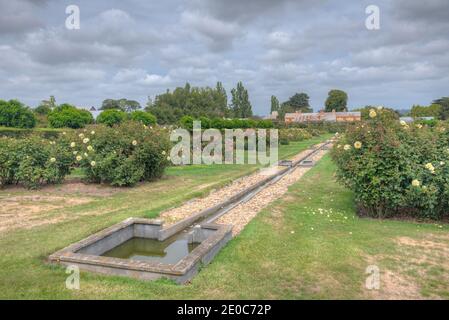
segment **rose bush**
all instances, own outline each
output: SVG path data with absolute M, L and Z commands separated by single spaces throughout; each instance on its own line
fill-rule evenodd
M 287 128 L 285 129 L 279 129 L 279 139 L 280 143 L 285 145 L 289 144 L 290 141 L 300 141 L 310 139 L 313 135 L 306 130 L 307 129 L 297 128 Z
M 12 184 L 20 184 L 28 188 L 34 189 L 44 184 L 57 183 L 61 182 L 69 172 L 72 161 L 72 157 L 68 149 L 56 141 L 43 139 L 37 136 L 33 136 L 22 139 L 8 138 L 0 138 L 0 186 Z
M 73 158 L 77 165 L 83 169 L 89 182 L 106 183 L 116 186 L 131 186 L 140 181 L 147 181 L 161 177 L 165 169 L 169 164 L 168 157 L 170 146 L 168 131 L 161 128 L 144 126 L 141 122 L 127 121 L 113 127 L 99 125 L 74 132 L 64 137 L 65 143 L 71 150 Z
M 356 126 L 350 126 L 334 145 L 331 155 L 337 166 L 337 178 L 354 192 L 358 214 L 374 217 L 409 216 L 420 218 L 440 219 L 449 213 L 449 131 L 445 124 L 440 124 L 434 127 L 418 124 L 409 124 L 393 119 L 381 109 L 374 109 L 369 110 L 369 120 L 361 122 Z

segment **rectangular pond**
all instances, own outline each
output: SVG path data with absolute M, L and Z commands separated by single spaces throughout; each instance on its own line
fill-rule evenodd
M 179 229 L 183 224 L 173 225 L 164 229 L 161 221 L 157 220 L 130 218 L 52 254 L 49 258 L 49 262 L 65 265 L 74 265 L 83 270 L 106 274 L 132 277 L 147 280 L 151 280 L 165 277 L 183 283 L 191 279 L 198 271 L 201 265 L 209 263 L 218 252 L 232 238 L 232 226 L 228 225 L 208 224 L 203 224 L 181 230 Z
M 177 236 L 172 236 L 172 237 L 163 241 L 160 241 L 156 239 L 142 238 L 134 237 L 111 249 L 102 254 L 102 256 L 143 261 L 150 261 L 170 264 L 174 264 L 178 262 L 196 248 L 200 244 L 191 242 L 189 243 L 188 239 Z

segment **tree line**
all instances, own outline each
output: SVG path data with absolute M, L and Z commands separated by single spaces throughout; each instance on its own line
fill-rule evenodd
M 149 98 L 145 109 L 156 116 L 161 124 L 172 123 L 176 123 L 184 116 L 188 115 L 196 118 L 201 117 L 205 117 L 212 118 L 216 117 L 227 118 L 249 118 L 253 116 L 252 106 L 249 97 L 248 91 L 244 86 L 242 82 L 238 82 L 235 88 L 231 89 L 231 97 L 229 105 L 227 93 L 221 82 L 217 82 L 215 88 L 207 87 L 193 87 L 187 82 L 184 87 L 177 87 L 172 91 L 168 90 L 164 93 L 156 96 L 154 101 Z
M 159 124 L 177 124 L 183 116 L 190 116 L 194 118 L 224 118 L 243 119 L 256 118 L 253 113 L 248 91 L 242 82 L 238 82 L 235 88 L 230 89 L 230 99 L 222 82 L 217 82 L 215 87 L 192 87 L 189 83 L 158 95 L 153 100 L 149 98 L 144 108 L 137 101 L 124 98 L 120 99 L 105 99 L 99 109 L 104 113 L 100 120 L 104 119 L 108 124 L 120 119 L 130 118 L 132 112 L 134 117 L 138 117 L 150 123 L 154 121 L 153 114 Z M 33 109 L 26 106 L 18 100 L 0 101 L 0 126 L 24 128 L 43 127 L 62 127 L 67 126 L 77 128 L 94 122 L 92 115 L 85 109 L 78 108 L 73 105 L 65 103 L 58 105 L 54 96 L 50 96 L 49 100 L 43 100 L 40 105 Z M 309 95 L 304 92 L 297 92 L 282 103 L 275 95 L 271 95 L 271 111 L 278 111 L 278 119 L 282 121 L 286 113 L 300 111 L 304 113 L 312 112 Z M 408 114 L 413 117 L 432 117 L 443 120 L 449 119 L 449 97 L 443 97 L 433 101 L 431 105 L 427 106 L 414 105 Z M 342 90 L 334 89 L 329 91 L 325 104 L 324 111 L 347 111 L 348 94 Z M 356 109 L 365 112 L 369 106 L 364 108 Z M 396 110 L 390 109 L 396 114 Z

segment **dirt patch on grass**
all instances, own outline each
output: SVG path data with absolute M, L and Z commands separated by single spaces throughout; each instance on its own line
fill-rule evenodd
M 444 235 L 437 235 L 429 234 L 421 238 L 413 238 L 404 236 L 395 238 L 394 241 L 397 245 L 397 253 L 393 255 L 376 256 L 368 259 L 372 264 L 379 265 L 381 273 L 381 285 L 380 290 L 370 290 L 369 297 L 377 299 L 436 299 L 445 298 L 439 294 L 449 291 L 449 237 Z M 386 268 L 381 266 L 386 264 L 392 267 Z
M 285 228 L 286 228 L 285 223 L 284 215 L 284 211 L 280 209 L 276 208 L 273 208 L 267 215 L 264 220 L 264 221 L 272 226 L 277 230 L 281 230 Z
M 380 269 L 380 289 L 367 289 L 365 283 L 363 283 L 363 288 L 367 294 L 367 298 L 373 299 L 386 300 L 409 300 L 424 299 L 420 292 L 420 287 L 413 278 L 406 275 L 400 271 L 394 271 L 387 269 Z M 366 274 L 366 278 L 370 276 L 370 274 Z
M 46 195 L 38 194 L 40 195 L 28 195 L 4 196 L 0 197 L 0 232 L 21 227 L 32 227 L 46 223 L 49 223 L 47 219 L 43 218 L 51 211 L 68 206 L 74 206 L 88 203 L 93 200 L 92 198 L 82 197 L 69 197 Z M 54 218 L 49 219 L 54 221 Z
M 80 182 L 65 182 L 65 183 L 54 185 L 46 185 L 41 187 L 40 189 L 31 191 L 23 187 L 19 186 L 8 186 L 0 190 L 2 195 L 6 194 L 25 193 L 29 193 L 49 195 L 69 195 L 73 196 L 74 194 L 79 195 L 91 196 L 100 197 L 106 197 L 127 189 L 122 188 L 107 186 L 108 185 L 91 184 Z
M 430 235 L 429 238 L 419 239 L 415 239 L 408 237 L 401 237 L 397 238 L 397 242 L 400 246 L 404 246 L 413 247 L 419 251 L 428 251 L 426 250 L 434 251 L 438 251 L 438 255 L 443 256 L 447 262 L 447 267 L 449 267 L 449 247 L 447 243 L 441 242 L 437 242 L 437 239 L 436 239 Z

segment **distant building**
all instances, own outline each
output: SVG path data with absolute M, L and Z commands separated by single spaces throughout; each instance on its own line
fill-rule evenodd
M 102 110 L 98 110 L 94 107 L 92 106 L 89 110 L 89 111 L 92 115 L 94 119 L 96 119 L 98 115 L 102 112 Z
M 408 117 L 400 117 L 399 120 L 402 121 L 406 122 L 407 123 L 411 123 L 417 120 L 434 120 L 434 117 L 417 117 L 415 118 L 407 116 Z
M 327 112 L 322 111 L 315 113 L 302 113 L 301 111 L 297 111 L 294 113 L 285 113 L 285 123 L 293 123 L 316 122 L 324 121 L 333 122 L 348 122 L 361 121 L 361 112 L 358 111 L 354 112 L 335 112 L 337 111 Z
M 407 123 L 412 123 L 414 120 L 414 118 L 410 117 L 406 116 L 408 117 L 400 117 L 399 120 L 402 121 L 406 122 Z
M 278 111 L 272 111 L 271 114 L 263 118 L 266 120 L 276 120 L 278 117 Z

